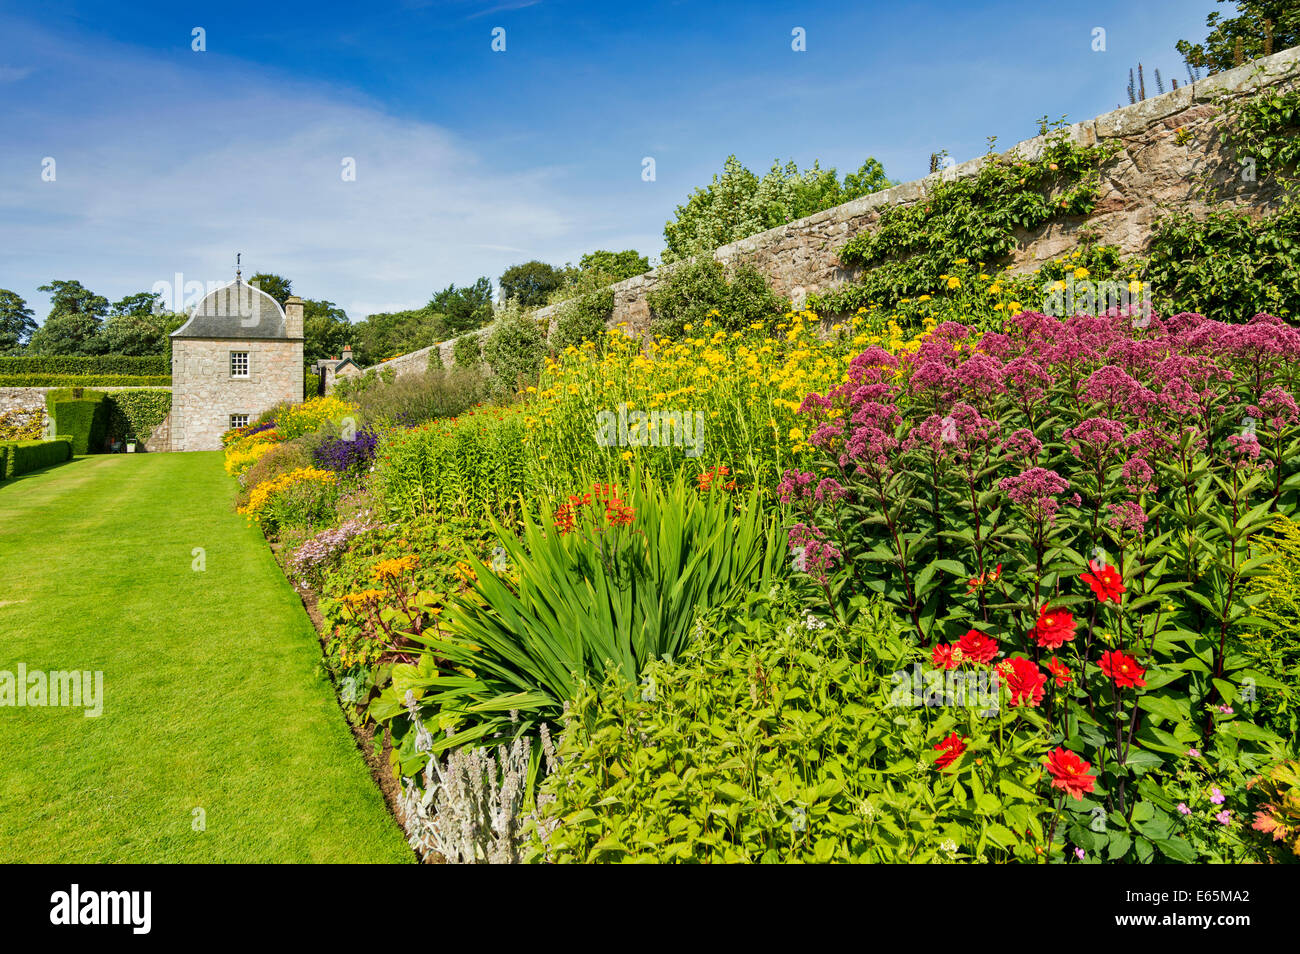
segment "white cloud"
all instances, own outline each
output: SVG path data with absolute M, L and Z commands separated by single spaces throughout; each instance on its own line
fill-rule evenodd
M 188 281 L 229 280 L 236 252 L 242 252 L 245 276 L 262 269 L 287 275 L 303 296 L 353 303 L 349 316 L 423 305 L 433 291 L 452 282 L 463 285 L 526 258 L 586 247 L 601 211 L 559 194 L 551 169 L 513 171 L 494 168 L 469 144 L 437 125 L 395 117 L 350 92 L 306 86 L 198 54 L 182 66 L 96 49 L 93 59 L 64 48 L 53 59 L 73 59 L 86 86 L 62 90 L 62 103 L 32 110 L 21 125 L 0 105 L 0 124 L 16 131 L 0 149 L 0 202 L 7 224 L 0 269 L 21 294 L 54 277 L 76 279 L 112 299 L 183 273 Z M 49 155 L 58 163 L 55 182 L 41 181 L 40 160 Z M 355 160 L 356 181 L 342 180 L 344 157 Z M 94 92 L 112 76 L 112 96 Z
M 5 65 L 0 65 L 0 82 L 14 82 L 25 78 L 33 72 L 33 68 L 21 67 L 16 67 Z

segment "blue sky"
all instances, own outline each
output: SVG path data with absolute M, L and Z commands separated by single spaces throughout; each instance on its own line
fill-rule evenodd
M 1174 42 L 1203 36 L 1210 0 L 1040 2 L 581 2 L 577 0 L 446 0 L 356 3 L 89 3 L 42 0 L 41 4 L 0 2 L 0 287 L 15 290 L 44 318 L 49 302 L 35 287 L 52 279 L 76 279 L 113 300 L 181 275 L 205 283 L 230 279 L 235 251 L 243 252 L 246 271 L 280 272 L 306 297 L 334 300 L 356 321 L 370 312 L 422 305 L 434 290 L 537 257 L 560 265 L 598 247 L 660 253 L 663 224 L 694 187 L 706 183 L 730 152 L 761 174 L 776 158 L 852 170 L 873 154 L 896 180 L 925 175 L 930 153 L 946 148 L 959 162 L 983 153 L 990 135 L 1004 148 L 1034 134 L 1038 116 L 1086 119 L 1126 102 L 1127 70 L 1139 61 L 1169 78 L 1186 79 Z M 1106 29 L 1106 52 L 1092 52 L 1092 29 Z M 793 28 L 806 30 L 806 52 L 791 50 Z M 642 159 L 655 159 L 656 179 L 642 181 Z M 191 49 L 195 27 L 205 30 L 206 52 Z M 341 178 L 344 157 L 355 159 L 355 182 Z M 495 28 L 505 29 L 505 52 L 491 50 Z M 42 162 L 54 158 L 55 181 L 42 181 Z

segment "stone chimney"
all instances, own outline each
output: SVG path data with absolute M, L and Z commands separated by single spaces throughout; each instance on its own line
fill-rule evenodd
M 344 361 L 348 361 L 352 360 L 352 349 L 350 345 L 344 345 L 342 353 L 342 358 Z
M 286 331 L 288 338 L 302 338 L 304 325 L 303 310 L 303 300 L 296 296 L 291 296 L 285 301 Z

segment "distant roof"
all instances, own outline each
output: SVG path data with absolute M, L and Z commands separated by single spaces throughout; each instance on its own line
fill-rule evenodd
M 171 337 L 190 338 L 247 339 L 288 339 L 284 310 L 272 296 L 238 279 L 208 293 L 195 307 L 186 323 L 173 333 Z

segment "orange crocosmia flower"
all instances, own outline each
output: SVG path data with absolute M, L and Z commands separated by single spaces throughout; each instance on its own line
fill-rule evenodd
M 1121 575 L 1115 567 L 1095 561 L 1090 561 L 1089 565 L 1092 572 L 1081 574 L 1080 579 L 1088 584 L 1099 601 L 1104 603 L 1109 601 L 1118 605 L 1121 601 L 1122 595 L 1126 590 Z

